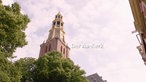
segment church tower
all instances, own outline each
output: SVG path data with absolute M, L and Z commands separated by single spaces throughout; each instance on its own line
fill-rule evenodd
M 62 55 L 63 58 L 68 58 L 69 56 L 69 52 L 70 48 L 68 46 L 65 41 L 65 33 L 63 27 L 64 23 L 62 19 L 63 17 L 60 13 L 60 11 L 56 16 L 55 14 L 55 18 L 52 23 L 52 28 L 50 29 L 48 38 L 45 43 L 44 41 L 40 46 L 40 52 L 39 57 L 40 57 L 51 51 L 59 51 Z

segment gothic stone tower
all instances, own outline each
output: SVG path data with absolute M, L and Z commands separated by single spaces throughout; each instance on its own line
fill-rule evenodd
M 47 40 L 45 41 L 47 42 L 43 42 L 40 46 L 40 52 L 39 57 L 45 55 L 45 53 L 47 53 L 51 51 L 59 51 L 62 55 L 62 57 L 67 58 L 69 57 L 69 52 L 70 48 L 68 46 L 65 41 L 65 36 L 64 38 L 65 33 L 63 29 L 64 22 L 62 20 L 63 17 L 60 13 L 60 11 L 56 16 L 55 14 L 55 18 L 53 22 L 52 23 L 52 27 L 49 32 L 49 36 Z

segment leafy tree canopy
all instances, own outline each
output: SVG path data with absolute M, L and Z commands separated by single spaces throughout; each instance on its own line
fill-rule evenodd
M 26 37 L 24 32 L 27 26 L 27 25 L 30 21 L 27 15 L 25 15 L 21 14 L 20 10 L 20 6 L 16 3 L 14 3 L 10 6 L 5 6 L 2 4 L 0 4 L 0 48 L 1 52 L 3 52 L 7 54 L 4 56 L 8 57 L 12 56 L 12 53 L 17 49 L 15 48 L 22 47 L 28 43 L 26 42 L 25 37 Z
M 26 80 L 30 80 L 32 77 L 32 70 L 35 65 L 34 62 L 35 64 L 36 60 L 35 58 L 27 57 L 26 58 L 22 58 L 18 60 L 14 63 L 17 68 L 17 69 L 21 71 L 21 82 L 26 82 Z
M 21 59 L 16 61 L 15 64 L 21 72 L 22 76 L 21 74 L 21 82 L 26 82 L 26 80 L 30 81 L 39 82 L 87 82 L 86 78 L 84 74 L 85 74 L 85 71 L 80 69 L 80 67 L 76 65 L 74 65 L 73 61 L 68 58 L 67 59 L 63 58 L 62 58 L 60 53 L 56 51 L 52 51 L 54 52 L 51 52 L 42 57 L 40 57 L 40 58 L 36 60 L 33 58 L 21 58 Z
M 12 57 L 13 52 L 17 49 L 15 48 L 22 47 L 27 44 L 26 40 L 25 39 L 25 34 L 24 32 L 30 20 L 29 19 L 26 15 L 21 14 L 20 10 L 20 6 L 16 3 L 14 3 L 10 6 L 6 6 L 2 4 L 2 0 L 0 0 L 0 82 L 20 82 L 21 74 L 21 73 L 17 68 L 12 62 L 7 59 L 11 57 Z
M 84 75 L 86 73 L 82 70 L 81 70 L 79 66 L 75 65 L 74 65 L 73 61 L 68 58 L 69 59 L 62 58 L 60 53 L 55 51 L 50 53 L 49 53 L 42 57 L 40 57 L 36 63 L 35 70 L 34 68 L 33 74 L 33 78 L 35 82 L 87 82 L 87 81 Z
M 0 82 L 20 82 L 20 77 L 21 79 L 20 75 L 21 76 L 20 72 L 14 64 L 6 58 L 5 59 L 5 54 L 3 54 L 0 50 Z

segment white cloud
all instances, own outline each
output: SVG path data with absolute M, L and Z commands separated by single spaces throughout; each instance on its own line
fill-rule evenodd
M 19 2 L 22 8 L 22 11 L 26 14 L 31 18 L 31 21 L 26 31 L 27 37 L 28 45 L 21 49 L 18 49 L 16 53 L 14 54 L 18 56 L 18 58 L 23 57 L 29 56 L 30 57 L 35 57 L 37 58 L 39 54 L 39 46 L 48 36 L 48 32 L 51 27 L 51 24 L 54 19 L 55 14 L 59 11 L 61 11 L 61 12 L 64 17 L 63 19 L 65 23 L 64 27 L 66 34 L 66 42 L 69 44 L 80 44 L 85 43 L 87 44 L 99 42 L 103 43 L 103 48 L 72 48 L 70 54 L 71 59 L 77 64 L 79 64 L 83 70 L 84 68 L 88 75 L 96 72 L 100 75 L 109 82 L 144 82 L 146 81 L 144 76 L 146 76 L 145 68 L 142 60 L 136 48 L 137 44 L 138 46 L 138 42 L 136 39 L 135 35 L 130 32 L 134 30 L 133 21 L 133 19 L 129 4 L 127 0 L 89 0 L 84 0 L 84 2 L 81 0 L 74 0 L 70 1 L 62 0 L 40 0 L 36 1 L 32 0 L 14 0 L 18 2 Z M 139 70 L 141 71 L 136 71 Z
M 5 5 L 9 5 L 13 3 L 13 0 L 2 0 L 2 3 Z

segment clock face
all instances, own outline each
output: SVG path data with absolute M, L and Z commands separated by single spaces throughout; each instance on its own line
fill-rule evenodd
M 59 30 L 57 28 L 55 32 L 55 37 L 59 37 Z
M 60 38 L 62 41 L 64 37 L 64 34 L 62 30 L 58 29 L 56 29 L 55 32 L 55 37 Z
M 56 29 L 56 33 L 59 33 L 59 29 Z

